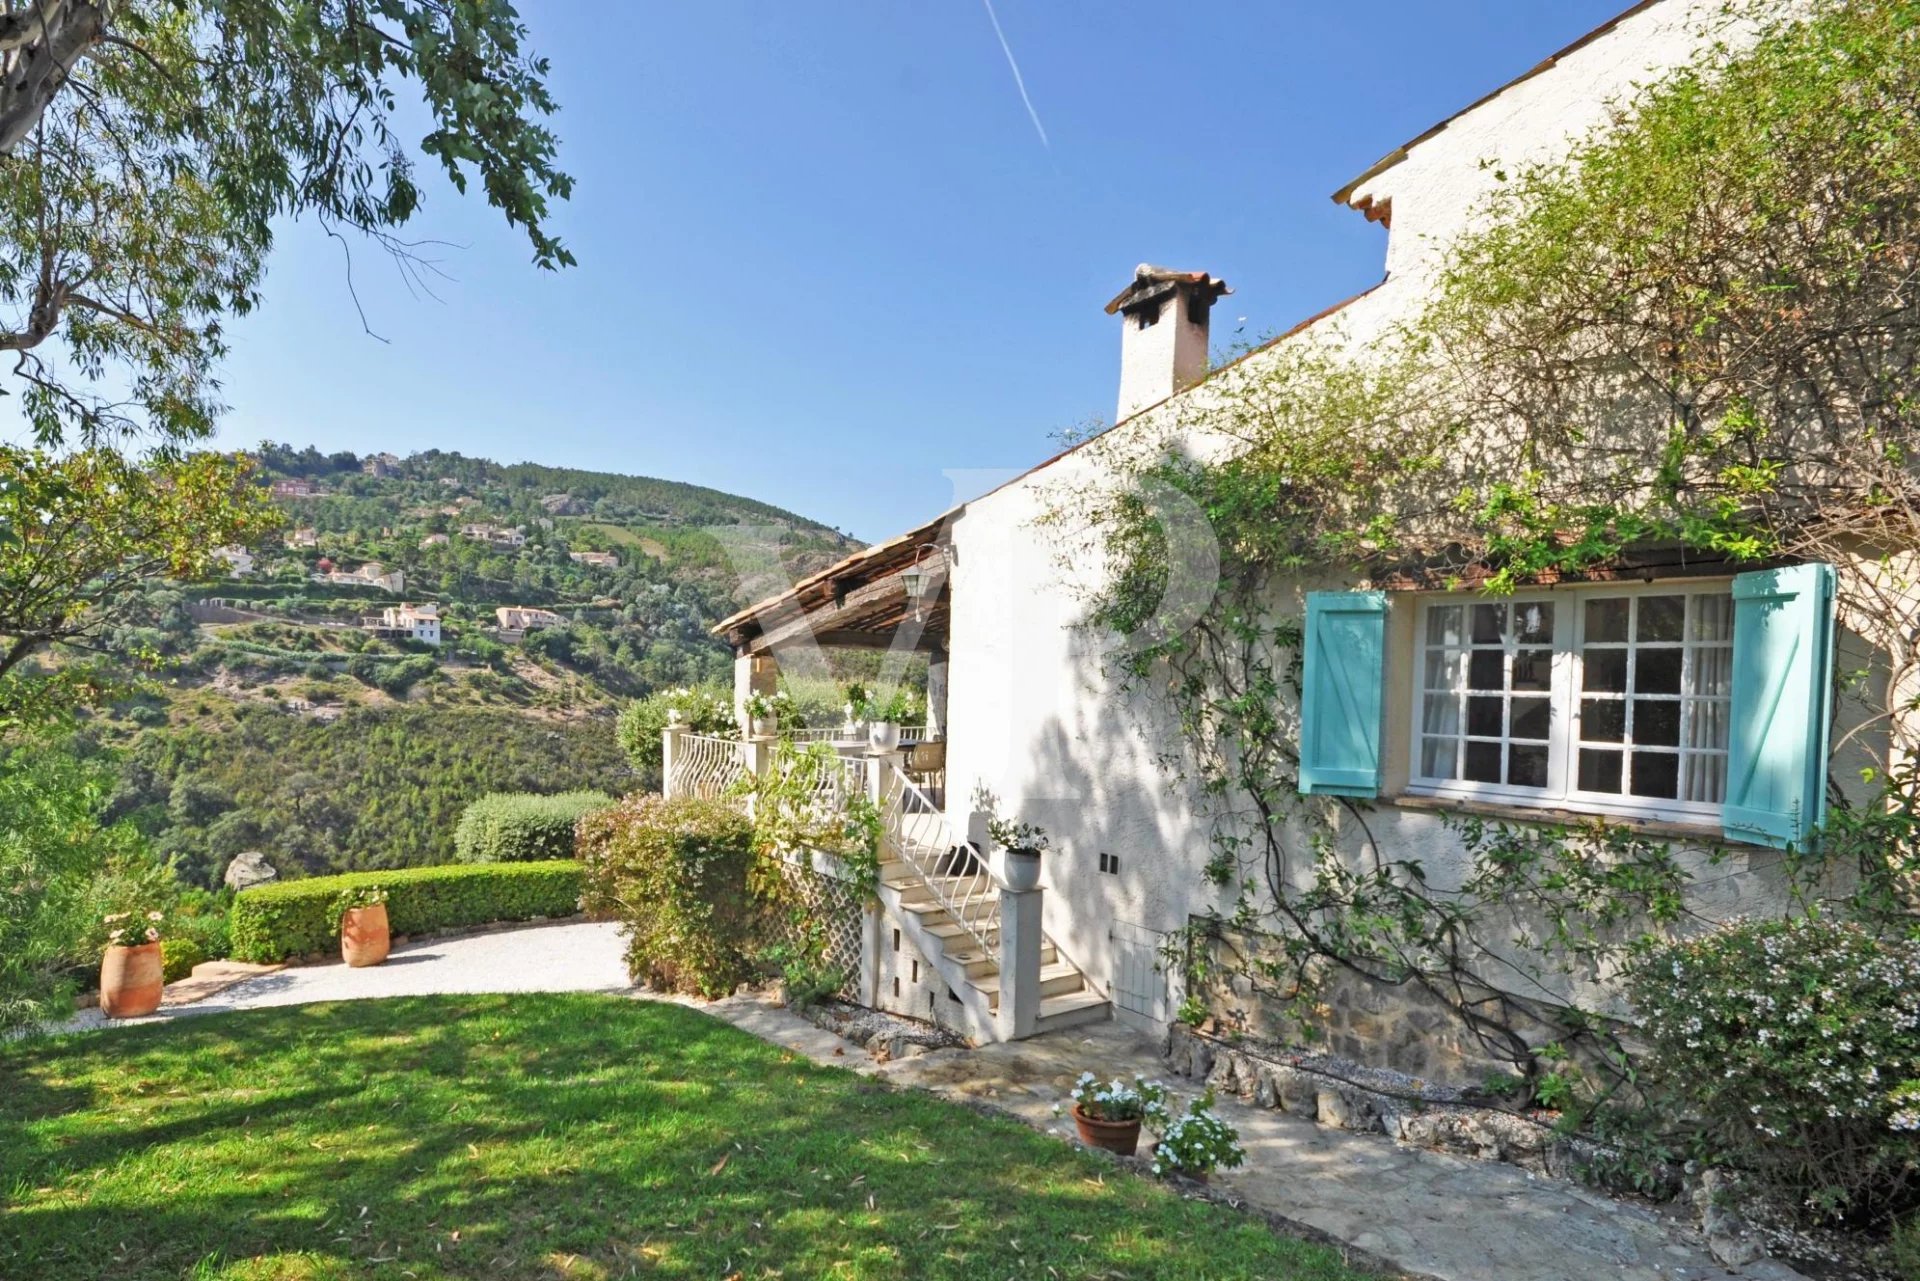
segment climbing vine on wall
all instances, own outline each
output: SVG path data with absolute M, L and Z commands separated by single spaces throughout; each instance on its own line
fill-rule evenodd
M 1298 585 L 1387 579 L 1500 593 L 1528 583 L 1601 575 L 1627 558 L 1755 566 L 1805 558 L 1840 566 L 1840 618 L 1870 656 L 1840 673 L 1850 706 L 1835 752 L 1886 743 L 1862 783 L 1876 795 L 1837 806 L 1822 859 L 1791 858 L 1802 899 L 1895 927 L 1913 920 L 1916 853 L 1911 756 L 1920 624 L 1914 580 L 1920 563 L 1920 281 L 1920 0 L 1828 0 L 1802 22 L 1775 21 L 1737 56 L 1708 58 L 1621 104 L 1611 124 L 1558 161 L 1500 172 L 1482 223 L 1448 248 L 1415 315 L 1360 337 L 1331 321 L 1228 367 L 1154 417 L 1084 447 L 1117 483 L 1054 493 L 1046 517 L 1069 563 L 1105 567 L 1087 586 L 1089 627 L 1116 637 L 1112 666 L 1164 739 L 1163 761 L 1201 796 L 1213 844 L 1207 872 L 1231 905 L 1215 923 L 1273 932 L 1281 955 L 1247 962 L 1250 978 L 1307 1007 L 1337 974 L 1422 989 L 1535 1086 L 1564 1079 L 1561 1057 L 1577 1046 L 1597 1093 L 1632 1079 L 1608 1022 L 1567 995 L 1690 924 L 1689 875 L 1667 842 L 1605 822 L 1547 826 L 1454 819 L 1468 870 L 1445 882 L 1373 839 L 1369 803 L 1298 795 Z

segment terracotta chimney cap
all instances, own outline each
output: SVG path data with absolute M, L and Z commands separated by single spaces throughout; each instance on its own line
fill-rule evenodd
M 1196 286 L 1205 291 L 1204 303 L 1208 305 L 1220 297 L 1233 292 L 1227 283 L 1203 271 L 1180 271 L 1143 263 L 1137 266 L 1133 281 L 1105 306 L 1106 313 L 1111 315 L 1150 303 L 1157 303 L 1181 286 Z

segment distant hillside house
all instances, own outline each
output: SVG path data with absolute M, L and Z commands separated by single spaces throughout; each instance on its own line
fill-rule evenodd
M 365 458 L 362 463 L 363 474 L 378 478 L 384 478 L 394 475 L 402 460 L 392 453 L 385 452 Z
M 316 528 L 307 527 L 294 529 L 285 538 L 285 545 L 292 549 L 312 548 L 318 546 L 318 533 Z
M 527 539 L 523 529 L 501 527 L 486 523 L 471 523 L 461 526 L 460 533 L 463 537 L 488 543 L 492 547 L 504 549 L 517 549 L 525 546 Z
M 236 577 L 243 577 L 252 574 L 255 568 L 255 559 L 247 549 L 236 545 L 217 547 L 212 554 L 214 558 L 225 563 L 229 574 Z
M 438 479 L 438 483 L 443 487 L 451 489 L 460 489 L 461 483 L 456 477 L 448 476 L 443 476 Z
M 593 568 L 608 569 L 618 568 L 620 563 L 616 555 L 607 552 L 593 551 L 577 551 L 569 553 L 570 559 Z
M 448 545 L 450 541 L 449 536 L 443 533 L 434 533 L 423 537 L 419 545 L 423 548 L 434 546 Z
M 441 645 L 441 620 L 436 603 L 403 604 L 386 607 L 380 616 L 362 618 L 361 629 L 383 639 L 408 639 L 436 646 Z
M 524 638 L 527 633 L 545 628 L 564 625 L 565 620 L 555 612 L 538 608 L 503 606 L 496 609 L 499 639 L 503 641 L 516 641 Z
M 327 568 L 312 576 L 313 582 L 343 586 L 369 586 L 395 593 L 403 592 L 405 580 L 403 572 L 397 569 L 390 572 L 379 562 L 368 562 L 354 570 Z
M 315 482 L 304 479 L 282 479 L 273 481 L 270 487 L 271 496 L 277 498 L 297 498 L 317 496 L 325 492 Z

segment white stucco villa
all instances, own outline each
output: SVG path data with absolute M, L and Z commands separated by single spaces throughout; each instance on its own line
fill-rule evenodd
M 930 737 L 944 742 L 940 786 L 918 786 L 910 760 L 847 746 L 851 786 L 869 787 L 887 811 L 883 901 L 861 941 L 861 1000 L 995 1039 L 1107 1016 L 1163 1027 L 1178 1001 L 1157 949 L 1196 914 L 1231 908 L 1200 873 L 1209 845 L 1193 804 L 1156 764 L 1159 751 L 1102 665 L 1052 533 L 1036 527 L 1054 492 L 1100 482 L 1101 452 L 1082 445 L 893 539 L 864 550 L 727 619 L 716 629 L 736 650 L 739 695 L 774 689 L 783 656 L 810 645 L 920 651 L 930 660 Z M 1370 799 L 1372 833 L 1382 845 L 1442 867 L 1463 853 L 1437 811 L 1474 807 L 1512 820 L 1580 813 L 1614 817 L 1686 841 L 1727 843 L 1703 909 L 1717 917 L 1779 906 L 1778 848 L 1816 820 L 1824 787 L 1824 690 L 1832 661 L 1830 589 L 1813 566 L 1760 585 L 1694 563 L 1684 578 L 1649 569 L 1638 582 L 1558 585 L 1502 601 L 1379 583 L 1298 583 L 1297 588 L 1344 587 L 1308 603 L 1302 789 Z M 1703 56 L 1703 29 L 1721 0 L 1647 0 L 1377 161 L 1334 196 L 1387 231 L 1385 279 L 1244 359 L 1266 361 L 1284 344 L 1337 323 L 1348 341 L 1363 341 L 1427 296 L 1439 255 L 1489 193 L 1497 166 L 1555 157 L 1608 120 L 1610 106 L 1665 71 Z M 1106 310 L 1121 322 L 1118 422 L 1105 439 L 1162 431 L 1190 398 L 1209 396 L 1209 309 L 1228 286 L 1209 273 L 1142 267 Z M 970 799 L 978 786 L 1053 835 L 1037 894 L 1021 892 L 1003 851 L 990 849 Z M 698 791 L 752 763 L 756 748 L 669 734 L 668 790 Z M 1739 680 L 1762 682 L 1784 710 L 1759 726 L 1734 705 Z M 1600 730 L 1633 711 L 1638 734 Z

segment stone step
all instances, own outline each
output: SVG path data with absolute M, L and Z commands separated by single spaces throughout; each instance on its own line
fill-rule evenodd
M 952 959 L 963 966 L 970 980 L 986 975 L 997 974 L 999 969 L 997 956 L 989 956 L 979 952 L 977 944 L 955 950 L 949 949 L 946 954 Z M 1041 960 L 1043 968 L 1053 964 L 1060 958 L 1057 950 L 1051 942 L 1042 945 Z
M 1057 962 L 1042 966 L 1039 974 L 1044 1008 L 1046 998 L 1069 995 L 1085 988 L 1085 979 L 1078 969 L 1066 962 Z M 997 972 L 975 979 L 969 979 L 969 985 L 986 996 L 990 1008 L 998 1009 L 1003 977 Z
M 971 894 L 976 901 L 994 902 L 998 900 L 998 889 L 989 889 L 983 892 L 973 878 L 935 878 L 931 880 L 917 880 L 898 883 L 896 887 L 903 904 L 939 901 L 942 896 L 956 898 Z
M 1042 999 L 1037 1020 L 1037 1032 L 1049 1032 L 1088 1023 L 1107 1021 L 1111 1015 L 1109 1001 L 1090 988 L 1078 992 Z
M 956 919 L 952 911 L 936 901 L 902 902 L 902 909 L 922 917 L 923 923 L 936 916 L 952 922 Z M 971 922 L 981 920 L 991 915 L 998 908 L 997 900 L 989 899 L 966 904 L 960 909 L 964 919 Z

